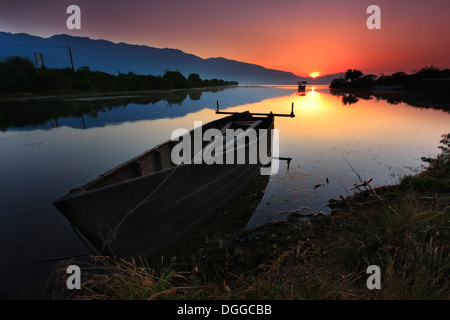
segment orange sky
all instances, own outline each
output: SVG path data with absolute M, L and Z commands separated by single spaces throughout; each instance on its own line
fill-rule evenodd
M 226 1 L 208 0 L 173 0 L 155 1 L 143 0 L 115 1 L 19 0 L 3 4 L 0 13 L 0 30 L 10 32 L 24 32 L 36 35 L 47 36 L 63 33 L 113 41 L 161 47 L 177 48 L 204 58 L 220 57 L 258 64 L 270 68 L 292 72 L 300 76 L 307 76 L 314 71 L 326 74 L 341 72 L 349 68 L 357 68 L 366 73 L 387 74 L 398 71 L 410 72 L 432 64 L 444 68 L 450 67 L 450 1 L 446 0 L 377 0 L 373 1 L 359 0 L 323 0 L 313 1 L 291 0 L 230 0 Z M 66 7 L 75 3 L 80 6 L 82 13 L 82 30 L 66 29 Z M 371 3 L 381 7 L 381 30 L 369 30 L 366 26 L 367 15 L 366 10 Z

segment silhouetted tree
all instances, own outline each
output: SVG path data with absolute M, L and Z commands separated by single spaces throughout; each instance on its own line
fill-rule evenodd
M 345 74 L 345 79 L 350 80 L 353 82 L 354 81 L 360 77 L 364 75 L 363 74 L 360 70 L 353 69 L 348 69 Z
M 422 68 L 422 69 L 412 75 L 413 77 L 417 79 L 434 78 L 446 78 L 450 77 L 450 69 L 447 69 L 441 70 L 441 68 L 436 67 L 432 65 L 431 66 Z
M 201 79 L 199 74 L 195 73 L 193 73 L 189 75 L 187 79 L 189 83 L 190 87 L 200 87 L 204 84 L 203 83 L 202 79 Z
M 171 88 L 187 88 L 189 87 L 187 79 L 178 70 L 176 71 L 166 71 L 164 75 L 163 76 L 164 79 L 168 80 L 171 84 Z
M 341 76 L 337 78 L 332 80 L 329 87 L 332 88 L 336 88 L 344 86 L 347 82 L 347 80 Z
M 59 94 L 83 92 L 132 91 L 140 90 L 165 89 L 177 89 L 210 86 L 235 85 L 239 83 L 235 82 L 214 79 L 210 80 L 202 80 L 198 74 L 194 73 L 190 75 L 187 80 L 179 71 L 166 71 L 163 76 L 143 75 L 139 75 L 132 72 L 125 73 L 119 72 L 118 76 L 99 71 L 91 71 L 88 66 L 83 66 L 74 71 L 68 68 L 63 69 L 49 68 L 44 67 L 40 68 L 35 68 L 33 61 L 26 57 L 12 56 L 0 60 L 0 94 L 23 93 L 46 94 Z

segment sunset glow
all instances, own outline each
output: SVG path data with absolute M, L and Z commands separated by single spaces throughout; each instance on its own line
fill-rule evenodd
M 313 78 L 315 78 L 319 76 L 321 74 L 318 72 L 314 72 L 310 73 L 310 76 Z
M 134 0 L 123 2 L 77 0 L 77 5 L 81 8 L 82 22 L 81 30 L 68 30 L 65 23 L 67 3 L 60 1 L 47 5 L 37 2 L 30 2 L 25 11 L 19 2 L 5 2 L 0 13 L 1 31 L 16 33 L 23 32 L 46 37 L 62 33 L 131 44 L 146 45 L 159 48 L 175 48 L 202 58 L 220 57 L 260 65 L 266 68 L 291 72 L 299 76 L 313 76 L 310 70 L 313 65 L 323 75 L 338 73 L 353 68 L 378 75 L 382 73 L 389 74 L 399 71 L 410 72 L 432 65 L 443 68 L 450 68 L 450 21 L 448 17 L 450 2 L 437 0 L 421 1 L 417 0 L 405 1 L 378 0 L 376 4 L 381 8 L 381 30 L 370 30 L 366 27 L 368 2 L 351 0 L 341 3 L 330 1 L 283 1 L 267 0 L 257 2 L 236 0 L 164 1 Z

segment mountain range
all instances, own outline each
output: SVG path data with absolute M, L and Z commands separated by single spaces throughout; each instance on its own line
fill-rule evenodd
M 71 67 L 71 54 L 73 63 L 75 69 L 86 65 L 93 71 L 97 70 L 113 74 L 133 72 L 137 74 L 163 75 L 166 70 L 174 71 L 178 70 L 187 77 L 190 73 L 197 73 L 204 79 L 211 79 L 215 78 L 230 81 L 238 81 L 241 85 L 246 84 L 263 85 L 278 84 L 285 85 L 289 84 L 294 85 L 299 81 L 306 81 L 310 84 L 329 84 L 331 80 L 339 76 L 340 74 L 329 75 L 315 78 L 297 76 L 290 72 L 268 69 L 262 66 L 219 57 L 204 59 L 192 54 L 186 53 L 178 49 L 160 48 L 122 43 L 115 43 L 105 40 L 96 40 L 85 37 L 79 37 L 62 34 L 44 38 L 22 33 L 14 34 L 0 31 L 0 59 L 12 55 L 26 56 L 35 61 L 35 53 L 41 53 L 46 67 L 53 68 L 62 68 Z

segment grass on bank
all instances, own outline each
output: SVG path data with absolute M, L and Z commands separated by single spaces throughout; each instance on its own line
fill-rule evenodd
M 82 290 L 68 291 L 65 286 L 67 266 L 75 261 L 64 261 L 57 271 L 59 285 L 54 292 L 55 298 L 84 299 L 390 299 L 450 299 L 450 252 L 449 248 L 450 206 L 450 159 L 449 150 L 450 134 L 442 136 L 442 153 L 435 159 L 426 159 L 429 163 L 428 169 L 419 175 L 404 177 L 398 185 L 365 190 L 348 197 L 330 201 L 332 213 L 319 219 L 307 219 L 292 215 L 285 221 L 266 225 L 245 236 L 208 242 L 205 246 L 189 256 L 158 261 L 156 266 L 141 261 L 109 260 L 102 257 L 94 257 L 91 265 L 83 269 Z M 378 265 L 381 271 L 381 289 L 368 290 L 366 283 L 369 276 L 366 272 L 368 265 Z

